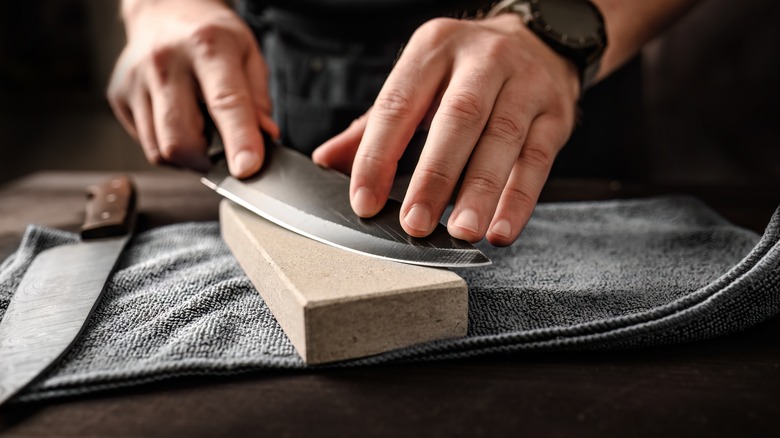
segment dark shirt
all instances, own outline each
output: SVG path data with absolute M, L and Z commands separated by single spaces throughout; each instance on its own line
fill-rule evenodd
M 351 39 L 369 40 L 379 38 L 406 38 L 421 24 L 434 17 L 455 17 L 474 16 L 480 11 L 487 10 L 493 2 L 484 0 L 305 0 L 239 0 L 237 6 L 246 19 L 257 26 L 271 25 L 289 32 L 301 32 L 332 37 L 339 36 Z
M 389 25 L 393 25 L 392 20 L 404 19 L 409 17 L 426 15 L 430 16 L 455 15 L 475 12 L 480 9 L 488 8 L 494 2 L 486 0 L 261 0 L 239 0 L 239 4 L 244 3 L 248 9 L 257 12 L 267 8 L 283 10 L 306 16 L 324 19 L 337 19 L 345 21 L 358 21 L 362 19 L 371 18 L 377 22 L 385 21 Z
M 270 89 L 274 105 L 274 116 L 282 131 L 282 142 L 304 153 L 311 153 L 317 146 L 342 130 L 370 107 L 403 46 L 416 28 L 434 17 L 473 17 L 489 8 L 493 1 L 393 0 L 267 0 L 263 1 L 239 0 L 236 9 L 255 31 L 270 68 Z M 570 143 L 558 157 L 553 173 L 576 177 L 591 176 L 607 178 L 635 179 L 644 177 L 647 162 L 642 131 L 639 63 L 634 62 L 622 73 L 591 91 L 582 103 L 584 116 Z M 422 133 L 414 138 L 400 166 L 407 171 L 412 170 L 424 137 Z

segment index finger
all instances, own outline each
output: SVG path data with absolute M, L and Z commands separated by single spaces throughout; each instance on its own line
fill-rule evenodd
M 426 113 L 433 100 L 446 73 L 446 61 L 443 57 L 432 55 L 429 51 L 416 49 L 410 46 L 402 54 L 379 93 L 369 114 L 365 130 L 353 162 L 350 189 L 351 205 L 356 214 L 362 217 L 370 217 L 379 212 L 388 198 L 397 167 L 397 163 Z
M 239 178 L 247 177 L 258 171 L 263 161 L 263 141 L 259 129 L 251 91 L 244 73 L 243 63 L 241 54 L 234 44 L 226 42 L 224 38 L 214 38 L 211 47 L 194 56 L 193 67 L 200 84 L 203 96 L 209 111 L 223 139 L 229 168 L 232 174 Z

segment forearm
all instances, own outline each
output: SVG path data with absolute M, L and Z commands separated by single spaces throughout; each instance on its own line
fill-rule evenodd
M 610 74 L 637 53 L 643 45 L 657 35 L 695 4 L 698 0 L 657 0 L 647 1 L 625 0 L 592 0 L 599 8 L 604 16 L 608 45 L 603 57 L 596 80 L 601 80 Z

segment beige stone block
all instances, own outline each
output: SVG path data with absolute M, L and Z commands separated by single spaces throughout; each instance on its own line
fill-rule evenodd
M 362 357 L 433 340 L 465 336 L 467 328 L 468 293 L 465 281 L 452 271 L 391 262 L 338 249 L 291 232 L 270 222 L 227 200 L 223 200 L 220 206 L 220 219 L 223 238 L 299 353 L 309 365 Z

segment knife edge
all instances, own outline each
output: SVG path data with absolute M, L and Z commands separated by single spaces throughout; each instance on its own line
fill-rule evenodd
M 389 261 L 439 268 L 458 268 L 488 265 L 492 263 L 483 253 L 476 249 L 443 249 L 432 247 L 414 246 L 388 240 L 383 240 L 371 235 L 362 233 L 339 224 L 322 220 L 315 216 L 295 208 L 261 192 L 245 189 L 241 182 L 229 176 L 219 182 L 205 177 L 201 178 L 203 183 L 221 195 L 273 223 L 319 242 L 352 252 Z M 310 232 L 303 227 L 316 223 L 317 233 Z M 377 254 L 376 247 L 382 247 L 383 254 Z M 272 210 L 275 214 L 270 214 L 265 210 Z

